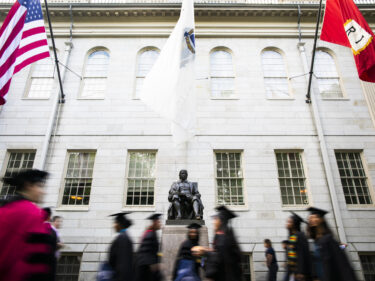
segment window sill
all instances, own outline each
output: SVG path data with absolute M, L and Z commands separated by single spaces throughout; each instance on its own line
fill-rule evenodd
M 237 97 L 212 97 L 209 99 L 214 100 L 238 100 L 241 98 Z
M 276 101 L 285 100 L 290 101 L 291 100 L 295 100 L 295 98 L 291 98 L 293 97 L 289 98 L 265 98 L 268 100 L 278 100 Z
M 32 98 L 28 97 L 24 97 L 20 99 L 23 100 L 48 100 L 51 98 L 47 97 L 49 98 L 36 98 L 38 97 Z
M 347 98 L 321 98 L 321 100 L 328 101 L 348 101 L 351 99 Z
M 61 206 L 57 208 L 56 207 L 56 211 L 70 211 L 74 212 L 79 211 L 89 211 L 89 207 L 88 205 L 86 206 L 74 206 L 64 205 L 62 206 Z
M 350 211 L 374 211 L 375 209 L 375 205 L 371 204 L 367 205 L 359 206 L 358 205 L 352 206 L 347 206 L 347 209 Z
M 104 97 L 90 98 L 86 98 L 80 97 L 76 99 L 79 100 L 103 100 L 106 98 Z
M 291 211 L 306 211 L 307 207 L 308 208 L 312 206 L 308 204 L 306 205 L 298 205 L 286 206 L 282 206 L 282 211 L 288 212 Z
M 151 206 L 124 206 L 122 209 L 122 211 L 126 211 L 139 212 L 150 212 L 150 211 L 154 212 L 156 211 L 156 207 L 153 205 Z
M 249 211 L 249 206 L 245 205 L 225 205 L 225 207 L 228 207 L 231 211 L 242 212 Z M 218 204 L 217 206 L 219 206 Z

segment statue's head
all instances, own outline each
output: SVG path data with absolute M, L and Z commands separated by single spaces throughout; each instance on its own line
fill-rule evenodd
M 181 181 L 185 181 L 187 179 L 188 175 L 188 174 L 187 170 L 183 170 L 185 169 L 181 170 L 180 169 L 179 176 L 179 177 Z

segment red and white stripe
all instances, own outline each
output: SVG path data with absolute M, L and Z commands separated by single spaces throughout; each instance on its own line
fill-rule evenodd
M 38 60 L 49 57 L 49 49 L 43 20 L 38 20 L 25 23 L 27 12 L 26 6 L 21 6 L 17 0 L 10 10 L 0 30 L 0 105 L 5 103 L 4 97 L 9 90 L 12 76 L 28 65 Z

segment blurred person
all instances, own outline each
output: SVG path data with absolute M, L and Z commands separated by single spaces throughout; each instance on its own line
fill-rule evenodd
M 284 240 L 280 243 L 282 244 L 282 248 L 285 252 L 285 264 L 284 262 L 283 266 L 285 270 L 285 272 L 284 276 L 283 281 L 289 281 L 289 276 L 287 268 L 287 250 L 288 242 L 290 241 L 286 240 Z
M 3 178 L 4 183 L 12 185 L 16 187 L 16 195 L 5 203 L 0 209 L 0 281 L 14 281 L 37 280 L 49 281 L 54 279 L 53 268 L 54 255 L 53 248 L 53 241 L 48 229 L 44 223 L 46 215 L 35 203 L 41 203 L 44 195 L 44 188 L 48 173 L 40 170 L 25 170 L 9 178 Z
M 55 231 L 52 227 L 51 221 L 52 211 L 50 207 L 46 207 L 42 209 L 44 212 L 44 224 L 48 231 L 51 236 L 52 242 L 53 247 L 52 248 L 54 255 L 52 263 L 53 269 L 53 273 L 54 277 L 56 275 L 57 265 L 57 259 L 56 255 L 57 249 L 57 235 Z
M 314 240 L 313 266 L 314 264 L 313 279 L 321 281 L 356 281 L 357 279 L 350 263 L 343 249 L 340 248 L 340 244 L 335 240 L 331 231 L 325 219 L 325 216 L 328 212 L 324 210 L 313 207 L 307 209 L 310 213 L 308 221 L 308 233 L 310 238 Z
M 157 281 L 162 280 L 162 275 L 159 261 L 159 257 L 158 253 L 159 249 L 159 244 L 157 234 L 156 232 L 161 229 L 161 225 L 160 218 L 161 214 L 156 213 L 146 218 L 151 221 L 151 224 L 146 230 L 143 234 L 139 248 L 137 252 L 136 261 L 136 281 Z
M 266 249 L 265 254 L 266 258 L 266 262 L 268 270 L 268 275 L 267 280 L 270 281 L 275 281 L 277 280 L 277 276 L 278 266 L 276 255 L 274 250 L 272 246 L 272 243 L 270 239 L 265 239 L 264 242 L 264 246 Z
M 53 216 L 51 222 L 51 226 L 54 231 L 56 235 L 57 244 L 57 248 L 55 254 L 57 261 L 60 257 L 60 250 L 64 247 L 59 230 L 62 226 L 63 220 L 61 216 Z
M 287 221 L 286 227 L 289 233 L 287 248 L 287 271 L 290 281 L 298 280 L 297 281 L 311 280 L 311 258 L 309 250 L 309 246 L 308 241 L 305 235 L 301 230 L 301 223 L 305 221 L 299 216 L 293 212 L 291 212 L 292 214 Z
M 122 212 L 120 213 L 113 214 L 109 216 L 114 217 L 114 224 L 113 226 L 115 230 L 119 234 L 114 240 L 111 245 L 109 250 L 108 263 L 113 271 L 112 281 L 134 281 L 133 262 L 133 243 L 127 232 L 128 228 L 132 225 L 132 222 L 125 216 L 130 213 Z
M 238 244 L 233 230 L 229 224 L 230 220 L 238 216 L 224 206 L 220 206 L 215 209 L 219 212 L 214 217 L 214 225 L 215 235 L 213 245 L 213 249 L 200 246 L 193 247 L 192 252 L 193 250 L 194 255 L 205 255 L 205 264 L 204 266 L 206 278 L 215 281 L 238 281 L 242 279 L 241 260 L 241 251 Z
M 193 255 L 191 249 L 194 247 L 199 245 L 200 232 L 201 224 L 193 223 L 186 227 L 188 228 L 187 238 L 181 245 L 178 252 L 176 261 L 173 273 L 173 277 L 172 280 L 177 281 L 201 281 L 201 278 L 199 277 L 200 259 Z

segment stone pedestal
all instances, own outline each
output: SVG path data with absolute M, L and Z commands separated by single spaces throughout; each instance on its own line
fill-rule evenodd
M 171 280 L 177 254 L 179 249 L 182 242 L 187 239 L 187 235 L 188 229 L 186 228 L 189 223 L 195 222 L 201 224 L 205 222 L 200 221 L 196 221 L 191 220 L 182 222 L 186 223 L 181 225 L 182 221 L 169 221 L 168 220 L 168 224 L 164 225 L 162 229 L 161 248 L 162 246 L 162 264 L 163 264 L 165 280 L 169 281 Z M 200 230 L 200 240 L 199 245 L 208 246 L 208 231 L 206 226 L 202 224 L 202 228 Z M 175 222 L 175 224 L 171 223 Z

